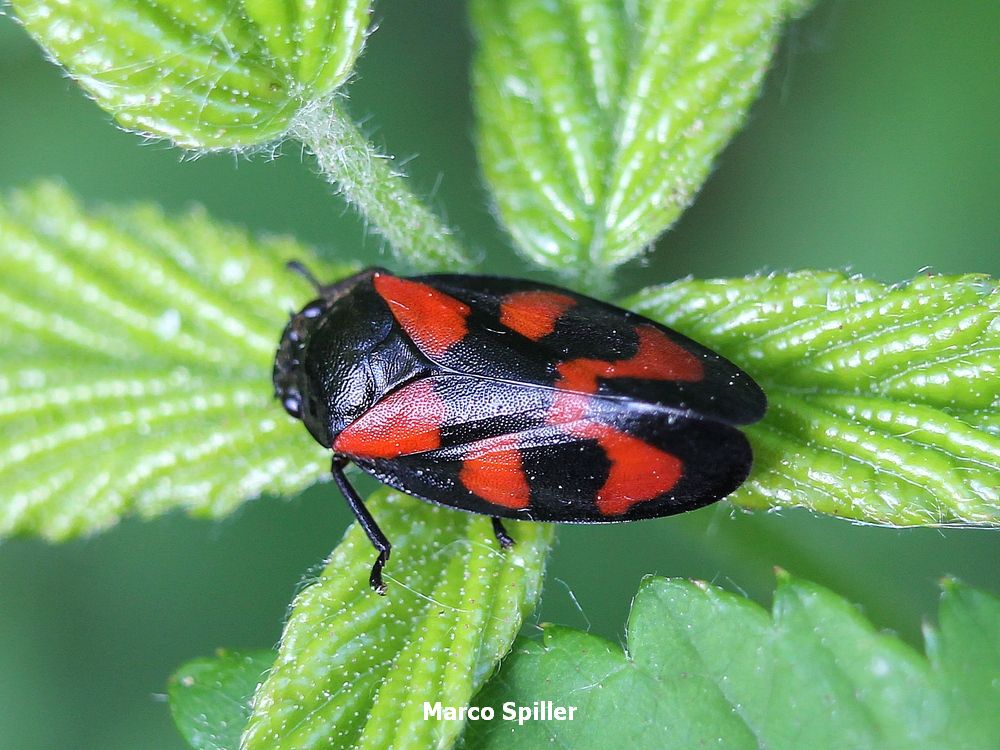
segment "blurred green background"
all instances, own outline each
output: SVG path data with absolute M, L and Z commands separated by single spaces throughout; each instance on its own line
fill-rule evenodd
M 978 0 L 944 3 L 934 0 L 826 2 L 790 30 L 747 127 L 726 152 L 697 202 L 646 263 L 625 269 L 625 288 L 681 276 L 741 274 L 761 269 L 836 267 L 897 281 L 927 267 L 944 272 L 1000 272 L 997 196 L 1000 192 L 998 42 L 1000 4 Z M 107 534 L 55 547 L 28 539 L 0 544 L 0 747 L 20 750 L 182 748 L 162 698 L 166 679 L 179 663 L 222 646 L 257 647 L 277 641 L 287 604 L 311 567 L 321 562 L 351 519 L 328 485 L 287 501 L 266 499 L 249 504 L 226 522 L 211 524 L 173 515 L 152 523 L 129 521 Z M 616 527 L 561 528 L 539 618 L 586 628 L 618 640 L 637 581 L 646 573 L 703 578 L 769 603 L 775 565 L 827 585 L 860 605 L 876 623 L 920 644 L 920 624 L 936 612 L 936 580 L 947 573 L 1000 593 L 1000 537 L 983 530 L 896 530 L 855 526 L 802 512 L 749 516 L 722 505 L 684 516 Z M 4 189 L 54 175 L 90 201 L 154 200 L 174 209 L 201 202 L 216 216 L 264 231 L 288 232 L 331 252 L 386 263 L 379 239 L 368 236 L 291 143 L 279 158 L 216 155 L 189 161 L 163 144 L 147 144 L 119 130 L 56 69 L 9 18 L 0 18 L 0 185 Z M 467 71 L 472 44 L 462 1 L 421 2 L 379 2 L 379 25 L 351 86 L 351 107 L 377 142 L 406 159 L 417 190 L 431 199 L 487 259 L 488 270 L 525 275 L 533 272 L 512 254 L 491 217 L 474 159 Z

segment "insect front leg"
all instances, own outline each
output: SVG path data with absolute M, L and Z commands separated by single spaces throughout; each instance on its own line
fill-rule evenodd
M 386 595 L 386 586 L 382 578 L 382 570 L 389 557 L 391 549 L 390 543 L 364 504 L 362 499 L 350 484 L 342 470 L 348 461 L 335 455 L 332 462 L 331 470 L 333 478 L 359 523 L 365 532 L 378 554 L 372 568 L 369 581 L 372 589 L 380 595 Z

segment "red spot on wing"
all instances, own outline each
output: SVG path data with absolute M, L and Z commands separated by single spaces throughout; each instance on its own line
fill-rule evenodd
M 460 482 L 471 492 L 487 501 L 507 508 L 518 509 L 526 508 L 530 502 L 530 491 L 528 481 L 523 470 L 521 454 L 514 438 L 510 436 L 501 436 L 474 443 L 469 449 L 464 459 L 459 475 Z
M 546 291 L 526 291 L 512 293 L 502 298 L 500 310 L 500 323 L 532 340 L 537 341 L 554 331 L 558 320 L 566 310 L 575 305 L 576 301 L 567 295 Z
M 573 431 L 576 424 L 587 421 L 589 397 L 577 392 L 557 390 L 554 394 L 553 401 L 546 415 L 547 424 L 558 426 L 571 434 L 575 434 Z
M 675 380 L 695 382 L 701 380 L 704 374 L 701 360 L 682 346 L 674 342 L 661 330 L 649 325 L 640 325 L 635 328 L 639 339 L 638 351 L 632 358 L 614 363 L 614 372 L 604 377 L 623 377 L 646 378 L 657 380 Z
M 377 292 L 389 306 L 393 316 L 419 348 L 429 356 L 442 356 L 450 346 L 459 341 L 468 333 L 467 318 L 471 309 L 460 301 L 426 284 L 380 273 L 374 276 L 373 283 Z
M 683 473 L 683 462 L 678 458 L 651 445 L 640 439 L 601 425 L 593 425 L 599 429 L 593 434 L 611 462 L 608 478 L 597 494 L 596 503 L 598 509 L 605 517 L 624 514 L 635 504 L 652 500 L 669 491 L 676 485 Z
M 427 380 L 420 380 L 397 390 L 375 405 L 341 432 L 333 443 L 333 448 L 336 452 L 361 458 L 385 459 L 432 450 L 440 447 L 440 428 L 447 416 L 447 405 L 435 392 L 432 383 Z
M 596 505 L 601 515 L 612 516 L 624 514 L 635 504 L 652 500 L 672 490 L 683 474 L 683 462 L 674 455 L 661 450 L 641 439 L 615 429 L 608 425 L 587 418 L 590 396 L 571 392 L 558 392 L 545 418 L 548 423 L 575 437 L 595 440 L 604 451 L 610 463 L 609 476 L 596 495 Z
M 603 360 L 584 358 L 567 361 L 557 367 L 560 377 L 556 384 L 558 388 L 584 393 L 597 393 L 599 378 L 631 378 L 657 380 L 674 380 L 694 382 L 701 380 L 704 374 L 700 359 L 680 345 L 674 342 L 659 329 L 649 325 L 639 325 L 635 328 L 638 338 L 638 349 L 631 358 L 622 360 Z

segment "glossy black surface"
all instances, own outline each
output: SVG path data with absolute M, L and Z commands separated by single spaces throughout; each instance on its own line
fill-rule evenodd
M 420 350 L 397 322 L 371 282 L 376 271 L 371 268 L 337 284 L 320 287 L 320 297 L 306 305 L 287 326 L 274 366 L 276 394 L 323 445 L 330 448 L 339 432 L 394 393 L 422 380 L 447 407 L 440 429 L 440 445 L 434 449 L 391 458 L 345 457 L 387 484 L 430 501 L 473 512 L 510 518 L 568 522 L 604 522 L 663 516 L 706 505 L 732 492 L 748 475 L 753 460 L 747 439 L 734 425 L 753 423 L 765 413 L 766 399 L 758 385 L 739 368 L 700 344 L 641 316 L 556 287 L 512 279 L 450 275 L 413 278 L 468 305 L 467 335 L 433 358 Z M 696 382 L 619 378 L 601 379 L 596 393 L 587 395 L 586 418 L 614 431 L 637 438 L 682 460 L 683 476 L 671 490 L 611 518 L 597 510 L 594 497 L 609 477 L 610 461 L 597 440 L 576 436 L 552 424 L 549 412 L 557 395 L 558 365 L 572 359 L 627 360 L 637 352 L 636 325 L 655 326 L 700 361 L 704 376 Z M 490 503 L 469 491 L 458 479 L 463 462 L 477 442 L 506 435 L 514 437 L 531 493 L 530 507 L 518 510 Z M 572 297 L 576 304 L 560 316 L 553 332 L 533 341 L 500 323 L 500 303 L 505 295 L 523 291 L 551 291 Z

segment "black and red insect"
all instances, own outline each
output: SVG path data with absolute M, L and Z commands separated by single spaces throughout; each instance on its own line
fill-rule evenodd
M 368 269 L 336 284 L 316 285 L 320 296 L 294 315 L 283 333 L 274 368 L 275 392 L 290 415 L 302 420 L 315 439 L 333 452 L 332 475 L 378 552 L 369 582 L 383 594 L 382 570 L 391 546 L 342 471 L 349 461 L 388 485 L 431 502 L 492 517 L 496 536 L 504 548 L 512 543 L 500 519 L 579 523 L 617 522 L 665 516 L 707 505 L 733 492 L 747 477 L 753 457 L 746 437 L 735 427 L 761 419 L 767 403 L 761 388 L 734 364 L 686 337 L 639 315 L 560 288 L 522 280 L 456 274 L 402 278 L 380 269 Z

